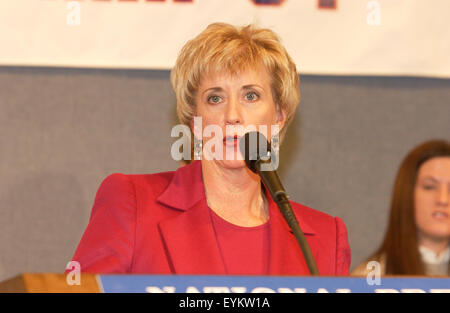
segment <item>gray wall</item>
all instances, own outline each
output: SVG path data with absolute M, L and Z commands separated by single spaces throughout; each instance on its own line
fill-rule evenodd
M 133 173 L 147 173 L 177 169 L 178 164 L 170 158 L 171 128 L 176 122 L 174 97 L 170 85 L 168 71 L 153 71 L 0 67 L 0 281 L 22 272 L 61 272 L 72 256 L 87 223 L 96 191 L 103 178 L 114 172 Z M 343 218 L 348 228 L 354 267 L 379 245 L 386 227 L 391 190 L 395 173 L 402 158 L 412 147 L 425 140 L 438 137 L 450 139 L 450 80 L 415 78 L 305 76 L 301 76 L 302 102 L 281 151 L 281 176 L 292 199 L 317 209 Z

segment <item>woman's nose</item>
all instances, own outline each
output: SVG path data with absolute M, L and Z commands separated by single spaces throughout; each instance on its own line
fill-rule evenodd
M 438 200 L 440 205 L 448 206 L 450 199 L 449 201 L 450 195 L 449 197 L 450 191 L 450 185 L 442 184 L 440 189 L 439 192 Z
M 239 100 L 233 97 L 229 101 L 226 106 L 225 117 L 226 124 L 232 125 L 241 124 L 242 124 L 242 113 L 240 109 L 240 105 Z

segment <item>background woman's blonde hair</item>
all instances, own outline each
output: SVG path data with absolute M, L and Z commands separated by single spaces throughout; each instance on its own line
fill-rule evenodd
M 176 94 L 177 104 L 177 114 L 181 123 L 190 126 L 196 111 L 195 97 L 202 78 L 210 73 L 228 73 L 232 75 L 244 70 L 254 69 L 263 64 L 271 77 L 272 94 L 278 109 L 286 114 L 285 126 L 280 133 L 280 141 L 284 136 L 286 130 L 294 115 L 300 100 L 299 79 L 295 65 L 275 33 L 268 29 L 258 28 L 251 25 L 239 28 L 225 23 L 215 23 L 208 26 L 204 31 L 184 45 L 171 72 L 171 83 Z

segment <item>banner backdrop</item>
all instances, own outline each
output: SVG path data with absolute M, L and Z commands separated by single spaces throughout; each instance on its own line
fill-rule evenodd
M 297 65 L 299 72 L 308 74 L 345 75 L 390 75 L 423 76 L 450 78 L 450 1 L 446 0 L 203 0 L 87 0 L 78 1 L 58 0 L 0 0 L 0 65 L 162 69 L 171 69 L 182 45 L 212 22 L 226 22 L 241 26 L 251 23 L 270 28 L 278 33 Z

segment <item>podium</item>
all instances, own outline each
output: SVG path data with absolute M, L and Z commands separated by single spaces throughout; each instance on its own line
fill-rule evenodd
M 255 293 L 364 293 L 450 293 L 450 277 L 381 277 L 377 283 L 365 277 L 329 277 L 321 276 L 317 277 L 305 276 L 226 276 L 204 275 L 141 275 L 133 274 L 129 275 L 109 274 L 79 274 L 78 280 L 76 284 L 64 274 L 48 273 L 25 273 L 0 283 L 0 292 L 31 293 Z
M 100 291 L 99 285 L 97 279 L 97 275 L 93 274 L 81 274 L 81 280 L 83 283 L 79 285 L 69 285 L 65 274 L 47 273 L 24 273 L 0 283 L 0 293 L 5 293 L 9 292 L 18 293 L 99 293 Z

